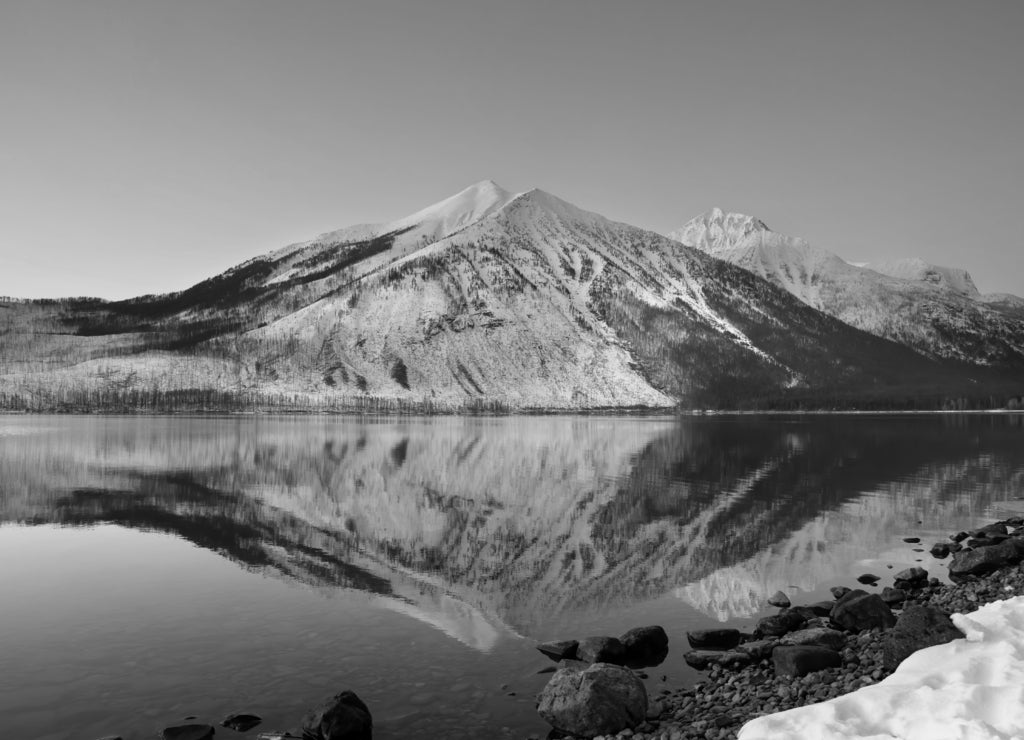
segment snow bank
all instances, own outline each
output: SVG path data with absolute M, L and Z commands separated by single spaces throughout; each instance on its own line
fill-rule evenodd
M 1024 596 L 986 605 L 970 615 L 953 615 L 953 620 L 968 638 L 919 651 L 906 659 L 892 675 L 876 684 L 829 701 L 754 719 L 741 728 L 739 740 L 798 738 L 848 738 L 918 740 L 977 740 L 1024 738 Z

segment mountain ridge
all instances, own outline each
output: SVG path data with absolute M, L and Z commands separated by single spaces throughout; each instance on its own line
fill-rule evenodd
M 333 409 L 518 410 L 543 409 L 740 407 L 776 403 L 856 403 L 866 400 L 926 398 L 932 406 L 953 394 L 974 394 L 985 373 L 945 356 L 930 357 L 852 327 L 747 269 L 718 258 L 741 249 L 803 251 L 809 270 L 817 257 L 858 270 L 802 241 L 774 234 L 759 220 L 714 210 L 693 230 L 715 254 L 581 208 L 537 188 L 515 195 L 486 179 L 412 215 L 384 224 L 343 229 L 254 258 L 178 293 L 119 301 L 34 302 L 0 313 L 0 330 L 8 340 L 0 353 L 0 407 L 35 409 L 218 407 L 229 405 Z

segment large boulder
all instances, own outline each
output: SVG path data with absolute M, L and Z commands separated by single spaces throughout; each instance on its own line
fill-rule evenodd
M 781 591 L 778 591 L 768 598 L 767 603 L 772 606 L 783 608 L 791 606 L 791 601 L 785 593 Z
M 537 645 L 537 649 L 546 656 L 557 662 L 562 660 L 575 658 L 578 645 L 578 640 L 565 640 L 563 641 L 553 641 L 541 643 Z
M 540 693 L 537 710 L 541 717 L 559 731 L 583 737 L 615 734 L 626 729 L 631 729 L 645 721 L 648 705 L 646 690 L 640 679 L 629 669 L 605 663 L 596 663 L 581 671 L 570 668 L 559 669 Z
M 215 733 L 215 728 L 207 724 L 186 724 L 165 728 L 161 733 L 161 740 L 212 740 Z
M 324 701 L 305 716 L 302 721 L 302 740 L 372 740 L 372 718 L 366 705 L 352 691 L 344 691 Z
M 889 607 L 878 594 L 870 594 L 860 589 L 855 589 L 846 594 L 835 603 L 830 616 L 831 620 L 842 628 L 852 632 L 858 632 L 870 629 L 889 629 L 895 624 L 896 619 Z
M 586 637 L 579 642 L 576 651 L 576 659 L 591 663 L 608 663 L 621 665 L 625 662 L 626 652 L 624 646 L 617 638 L 605 636 Z
M 663 662 L 668 653 L 668 637 L 664 629 L 660 626 L 648 626 L 631 629 L 618 639 L 625 651 L 625 664 L 634 667 L 644 667 L 657 666 Z
M 739 644 L 741 637 L 739 630 L 730 628 L 689 631 L 687 634 L 687 639 L 691 647 L 695 649 L 718 650 L 727 650 L 735 647 Z
M 906 658 L 918 650 L 935 645 L 944 644 L 964 636 L 962 632 L 954 625 L 946 613 L 934 607 L 926 606 L 917 606 L 906 609 L 898 618 L 895 628 L 887 633 L 883 640 L 883 665 L 887 671 L 892 671 Z
M 843 633 L 837 630 L 826 628 L 807 628 L 790 633 L 781 638 L 780 644 L 788 646 L 813 646 L 824 647 L 837 651 L 842 649 L 845 645 L 846 637 Z
M 841 656 L 837 651 L 824 647 L 807 645 L 791 646 L 784 646 L 780 645 L 773 650 L 772 655 L 776 676 L 802 677 L 810 673 L 833 667 L 839 667 L 843 664 Z
M 1024 558 L 1024 541 L 1018 538 L 1010 538 L 992 546 L 969 550 L 965 550 L 955 553 L 949 567 L 950 577 L 955 580 L 967 576 L 978 576 L 987 574 L 1007 566 L 1018 563 Z
M 759 637 L 768 636 L 779 636 L 802 628 L 806 623 L 807 619 L 802 613 L 792 609 L 784 609 L 777 614 L 759 619 L 754 631 L 755 635 Z
M 928 578 L 928 574 L 926 570 L 920 567 L 915 566 L 900 571 L 894 576 L 894 580 L 898 582 L 904 582 L 908 584 L 922 584 L 926 582 Z
M 231 729 L 237 732 L 244 733 L 262 723 L 262 718 L 257 715 L 246 713 L 234 713 L 229 715 L 221 722 L 221 726 Z

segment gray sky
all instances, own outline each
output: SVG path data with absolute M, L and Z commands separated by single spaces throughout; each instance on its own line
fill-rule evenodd
M 94 295 L 111 298 L 180 289 L 257 254 L 345 225 L 398 218 L 488 177 L 514 192 L 538 186 L 589 210 L 664 233 L 714 205 L 759 216 L 771 226 L 857 261 L 908 255 L 970 270 L 981 291 L 1024 293 L 1024 263 L 1017 222 L 1024 203 L 1024 1 L 973 0 L 620 2 L 599 0 L 213 1 L 2 0 L 0 21 L 0 294 L 23 296 Z

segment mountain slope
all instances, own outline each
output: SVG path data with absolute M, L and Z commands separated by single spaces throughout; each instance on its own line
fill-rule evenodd
M 983 376 L 956 365 L 927 358 L 826 316 L 766 281 L 677 241 L 590 213 L 537 189 L 513 196 L 487 180 L 408 217 L 387 224 L 340 230 L 254 259 L 179 293 L 110 303 L 91 299 L 0 305 L 0 406 L 15 408 L 222 408 L 226 407 L 484 409 L 746 406 L 778 400 L 849 404 L 864 400 L 924 398 L 927 406 L 950 394 L 974 394 Z M 738 227 L 721 228 L 704 231 L 717 241 L 733 239 Z M 742 228 L 746 239 L 766 233 L 762 224 L 751 219 Z
M 1015 312 L 1012 301 L 988 301 L 979 294 L 967 271 L 930 265 L 920 260 L 897 260 L 869 265 L 854 265 L 825 250 L 811 246 L 806 241 L 772 232 L 761 220 L 739 214 L 726 213 L 716 208 L 694 219 L 669 237 L 750 271 L 778 285 L 807 304 L 866 332 L 904 344 L 927 356 L 1016 370 L 1024 369 L 1024 323 Z

